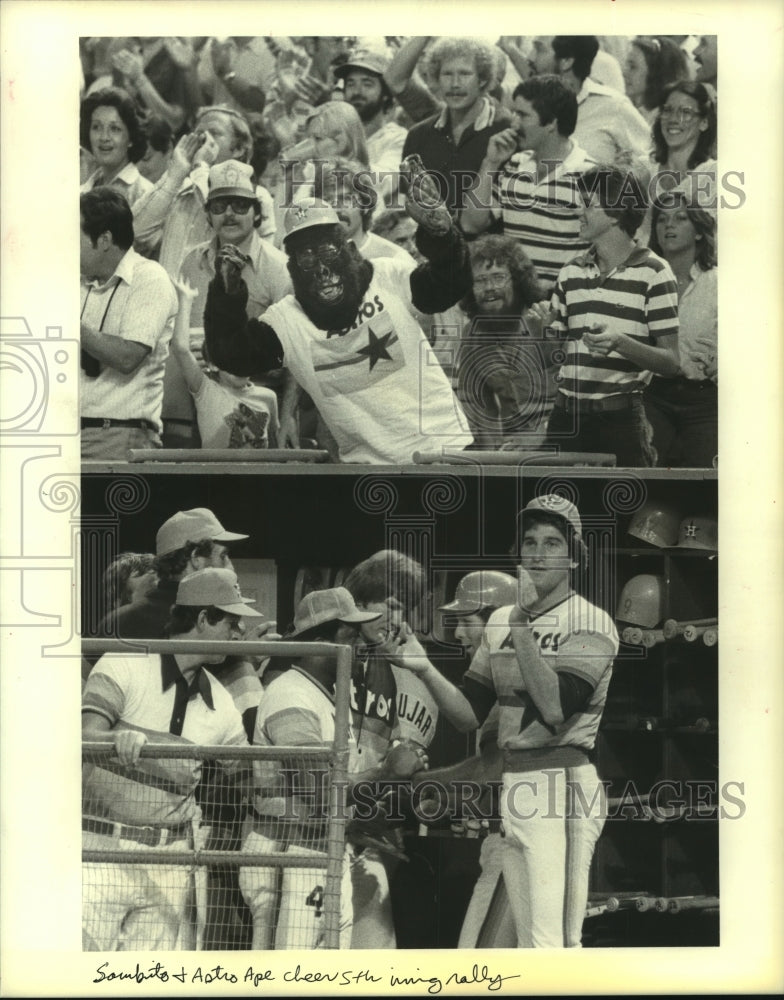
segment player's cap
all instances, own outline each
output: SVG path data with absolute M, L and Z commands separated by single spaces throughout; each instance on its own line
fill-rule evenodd
M 461 579 L 457 585 L 453 602 L 438 607 L 440 611 L 470 614 L 490 607 L 495 608 L 513 605 L 517 602 L 517 581 L 511 575 L 497 571 L 476 571 L 468 574 Z
M 206 201 L 219 197 L 230 196 L 241 197 L 258 202 L 256 190 L 253 180 L 253 168 L 248 164 L 235 160 L 228 160 L 210 167 L 208 179 L 209 189 Z
M 628 529 L 628 534 L 659 547 L 668 547 L 676 545 L 681 521 L 681 513 L 670 505 L 656 501 L 647 501 L 635 514 Z
M 629 579 L 622 590 L 618 603 L 616 618 L 621 621 L 647 628 L 654 628 L 664 617 L 664 582 L 662 576 L 647 574 L 640 574 Z
M 156 555 L 161 556 L 182 548 L 190 542 L 196 542 L 206 539 L 224 542 L 248 539 L 248 535 L 227 531 L 208 508 L 196 508 L 190 510 L 177 512 L 160 527 L 156 536 Z
M 262 617 L 264 615 L 249 606 L 250 600 L 242 596 L 236 574 L 231 570 L 219 568 L 206 568 L 197 571 L 183 578 L 179 583 L 175 602 L 177 605 L 203 607 L 213 606 L 227 613 L 248 617 Z
M 350 72 L 355 69 L 365 70 L 381 76 L 386 72 L 391 61 L 390 56 L 385 52 L 381 50 L 362 47 L 354 50 L 349 54 L 347 61 L 334 69 L 334 77 L 343 79 Z
M 691 516 L 683 519 L 680 525 L 677 543 L 679 547 L 718 551 L 718 523 L 716 518 L 711 516 Z
M 312 227 L 319 226 L 340 224 L 339 218 L 334 208 L 324 201 L 316 198 L 303 198 L 294 202 L 287 210 L 284 217 L 284 241 L 293 234 Z
M 349 624 L 359 624 L 379 619 L 381 613 L 363 612 L 358 609 L 351 594 L 345 587 L 313 591 L 304 597 L 296 609 L 292 633 L 286 637 L 291 639 L 320 625 L 330 622 L 337 621 Z
M 582 526 L 580 516 L 576 506 L 567 499 L 556 494 L 545 494 L 531 500 L 520 513 L 521 528 L 524 530 L 527 512 L 542 511 L 559 516 L 571 526 L 577 539 L 582 539 Z

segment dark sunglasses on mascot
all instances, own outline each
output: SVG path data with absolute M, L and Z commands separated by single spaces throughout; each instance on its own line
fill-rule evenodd
M 234 214 L 245 215 L 254 205 L 254 201 L 238 197 L 218 197 L 208 201 L 208 209 L 211 214 L 216 215 L 224 214 L 227 210 L 230 206 Z
M 333 244 L 325 244 L 316 248 L 306 248 L 295 252 L 295 258 L 298 265 L 303 271 L 313 270 L 319 262 L 326 265 L 336 262 L 340 255 L 340 248 Z

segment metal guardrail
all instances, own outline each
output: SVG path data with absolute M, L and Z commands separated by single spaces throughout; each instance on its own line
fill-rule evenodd
M 82 639 L 82 654 L 122 653 L 127 656 L 133 652 L 183 654 L 205 653 L 242 654 L 259 657 L 319 655 L 336 657 L 337 663 L 335 693 L 335 739 L 329 748 L 204 747 L 205 755 L 211 758 L 279 759 L 294 755 L 327 761 L 331 766 L 327 826 L 327 859 L 324 898 L 338 900 L 338 905 L 324 907 L 326 948 L 338 949 L 340 945 L 340 899 L 347 813 L 346 800 L 348 765 L 348 736 L 350 724 L 350 682 L 353 651 L 351 646 L 324 642 L 303 642 L 280 640 L 230 641 L 176 640 Z M 271 867 L 314 868 L 314 859 L 281 853 L 257 854 L 207 850 L 160 853 L 153 850 L 133 851 L 83 851 L 83 862 L 167 864 L 197 861 L 201 864 L 249 864 Z M 193 746 L 159 746 L 148 744 L 142 748 L 142 756 L 177 757 L 194 757 L 200 748 Z M 88 755 L 113 753 L 113 747 L 99 741 L 86 741 L 83 748 Z

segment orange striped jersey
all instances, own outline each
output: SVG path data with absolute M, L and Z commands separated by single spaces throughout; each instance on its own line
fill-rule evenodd
M 95 713 L 107 720 L 113 730 L 129 729 L 145 732 L 150 743 L 192 745 L 247 746 L 248 742 L 241 717 L 226 689 L 203 667 L 188 689 L 172 655 L 124 656 L 107 654 L 98 661 L 87 679 L 82 696 L 82 713 Z M 201 760 L 197 757 L 168 759 L 141 757 L 135 766 L 126 766 L 109 760 L 98 765 L 86 763 L 83 774 L 83 811 L 85 815 L 133 825 L 173 826 L 199 817 L 193 793 L 201 775 Z
M 555 727 L 546 725 L 525 687 L 511 638 L 509 623 L 511 607 L 500 608 L 492 614 L 486 626 L 482 641 L 465 676 L 493 692 L 500 707 L 498 743 L 503 750 L 518 750 L 572 746 L 588 750 L 593 748 L 606 698 L 613 662 L 618 650 L 618 636 L 613 622 L 609 615 L 577 594 L 571 594 L 550 610 L 541 613 L 531 621 L 529 627 L 547 665 L 556 671 L 567 671 L 589 683 L 593 691 L 586 706 Z
M 590 399 L 600 399 L 613 394 L 642 391 L 652 375 L 613 350 L 605 357 L 591 355 L 581 337 L 595 324 L 603 324 L 607 333 L 624 333 L 644 344 L 654 346 L 660 337 L 679 333 L 677 284 L 669 264 L 646 247 L 636 247 L 626 261 L 602 275 L 597 265 L 595 251 L 591 250 L 565 265 L 559 274 L 551 301 L 555 316 L 549 327 L 557 335 L 566 336 L 566 358 L 560 370 L 560 391 L 569 396 Z

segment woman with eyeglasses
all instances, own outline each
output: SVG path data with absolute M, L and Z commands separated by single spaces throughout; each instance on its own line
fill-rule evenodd
M 652 131 L 654 150 L 652 160 L 654 183 L 651 187 L 652 201 L 660 193 L 686 183 L 699 198 L 700 204 L 706 208 L 714 207 L 716 192 L 716 162 L 717 114 L 716 95 L 712 88 L 700 82 L 683 80 L 669 85 L 665 90 Z
M 665 87 L 673 82 L 688 79 L 688 66 L 686 54 L 675 42 L 665 36 L 637 36 L 631 42 L 623 68 L 623 74 L 627 96 L 650 125 L 654 125 Z
M 668 261 L 677 280 L 679 307 L 679 328 L 678 341 L 681 371 L 675 379 L 654 376 L 644 392 L 646 416 L 653 429 L 658 466 L 711 468 L 718 450 L 717 331 L 718 324 L 716 219 L 714 214 L 690 203 L 680 190 L 671 201 L 670 207 L 654 206 L 650 248 Z

